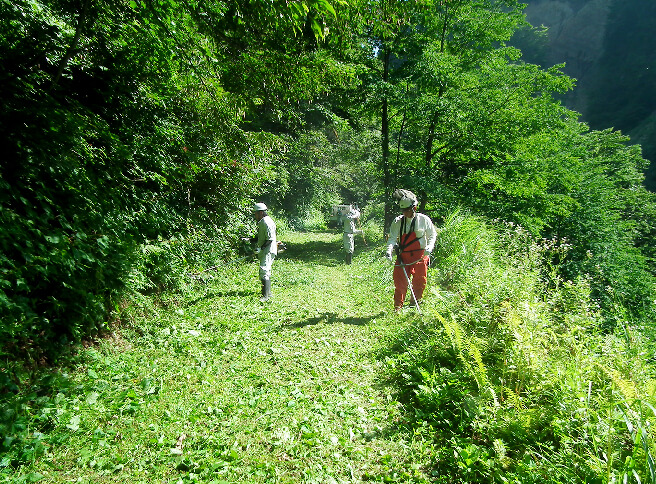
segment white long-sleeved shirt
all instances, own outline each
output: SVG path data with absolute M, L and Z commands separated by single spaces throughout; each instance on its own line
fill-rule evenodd
M 413 220 L 416 219 L 414 226 L 414 231 L 418 239 L 421 248 L 428 252 L 432 252 L 436 241 L 437 233 L 431 219 L 426 215 L 419 213 L 415 213 L 413 219 L 405 219 L 404 234 L 409 233 Z M 387 254 L 392 255 L 394 245 L 398 244 L 400 240 L 402 222 L 405 215 L 400 215 L 395 218 L 390 227 L 390 236 L 387 243 Z
M 354 208 L 352 208 L 349 212 L 340 216 L 343 223 L 343 232 L 346 233 L 351 234 L 355 233 L 357 229 L 355 221 L 360 217 L 360 211 Z
M 276 224 L 275 223 L 270 216 L 267 215 L 258 221 L 257 226 L 257 247 L 261 249 L 267 240 L 271 240 L 271 244 L 261 250 L 267 251 L 273 254 L 277 254 Z

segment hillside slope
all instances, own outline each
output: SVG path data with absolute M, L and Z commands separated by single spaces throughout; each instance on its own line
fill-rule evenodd
M 589 123 L 593 129 L 616 128 L 630 136 L 633 141 L 643 146 L 645 159 L 653 161 L 647 173 L 647 187 L 656 191 L 656 121 L 656 94 L 653 88 L 656 83 L 656 40 L 652 34 L 656 29 L 656 3 L 636 0 L 529 0 L 525 11 L 528 21 L 535 26 L 548 26 L 548 45 L 541 53 L 519 42 L 519 46 L 527 53 L 527 61 L 550 65 L 566 62 L 565 73 L 578 80 L 576 89 L 565 97 L 564 101 L 568 107 L 582 113 L 582 120 Z

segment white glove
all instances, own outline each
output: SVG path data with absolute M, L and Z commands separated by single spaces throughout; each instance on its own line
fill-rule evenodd
M 429 268 L 431 264 L 431 252 L 427 251 L 426 250 L 425 254 L 427 258 L 426 264 Z
M 394 263 L 393 259 L 392 254 L 388 252 L 385 256 L 388 261 L 392 264 Z
M 261 248 L 259 247 L 258 246 L 255 250 L 255 253 L 258 254 L 261 252 Z

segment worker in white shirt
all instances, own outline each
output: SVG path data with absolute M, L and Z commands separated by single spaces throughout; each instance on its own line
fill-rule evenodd
M 277 254 L 276 224 L 267 213 L 267 206 L 263 203 L 256 203 L 253 208 L 253 216 L 257 223 L 257 234 L 251 241 L 256 244 L 256 250 L 259 260 L 259 276 L 262 286 L 260 302 L 267 301 L 271 296 L 271 270 L 273 262 Z
M 346 252 L 345 260 L 346 264 L 351 264 L 354 251 L 354 235 L 361 232 L 356 228 L 356 222 L 360 217 L 360 211 L 351 203 L 347 212 L 340 214 L 340 220 L 343 225 L 343 246 Z
M 394 300 L 394 306 L 397 311 L 403 307 L 408 287 L 408 281 L 411 281 L 412 289 L 415 299 L 412 303 L 418 304 L 423 296 L 427 281 L 427 268 L 430 263 L 430 256 L 435 244 L 437 233 L 431 219 L 426 215 L 417 212 L 417 199 L 413 196 L 405 196 L 398 201 L 402 214 L 395 218 L 390 227 L 390 236 L 387 243 L 386 257 L 394 264 L 393 279 L 395 287 Z M 396 260 L 393 259 L 393 253 L 396 253 Z

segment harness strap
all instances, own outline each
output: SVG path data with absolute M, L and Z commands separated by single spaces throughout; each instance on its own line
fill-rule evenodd
M 415 227 L 416 217 L 414 217 L 411 223 L 407 234 L 405 232 L 405 228 L 406 220 L 404 216 L 401 224 L 400 239 L 403 235 L 410 235 L 410 233 L 414 233 L 414 239 L 410 240 L 406 240 L 405 243 L 398 245 L 397 253 L 401 253 L 408 247 L 415 242 L 419 240 L 416 235 L 414 228 Z

